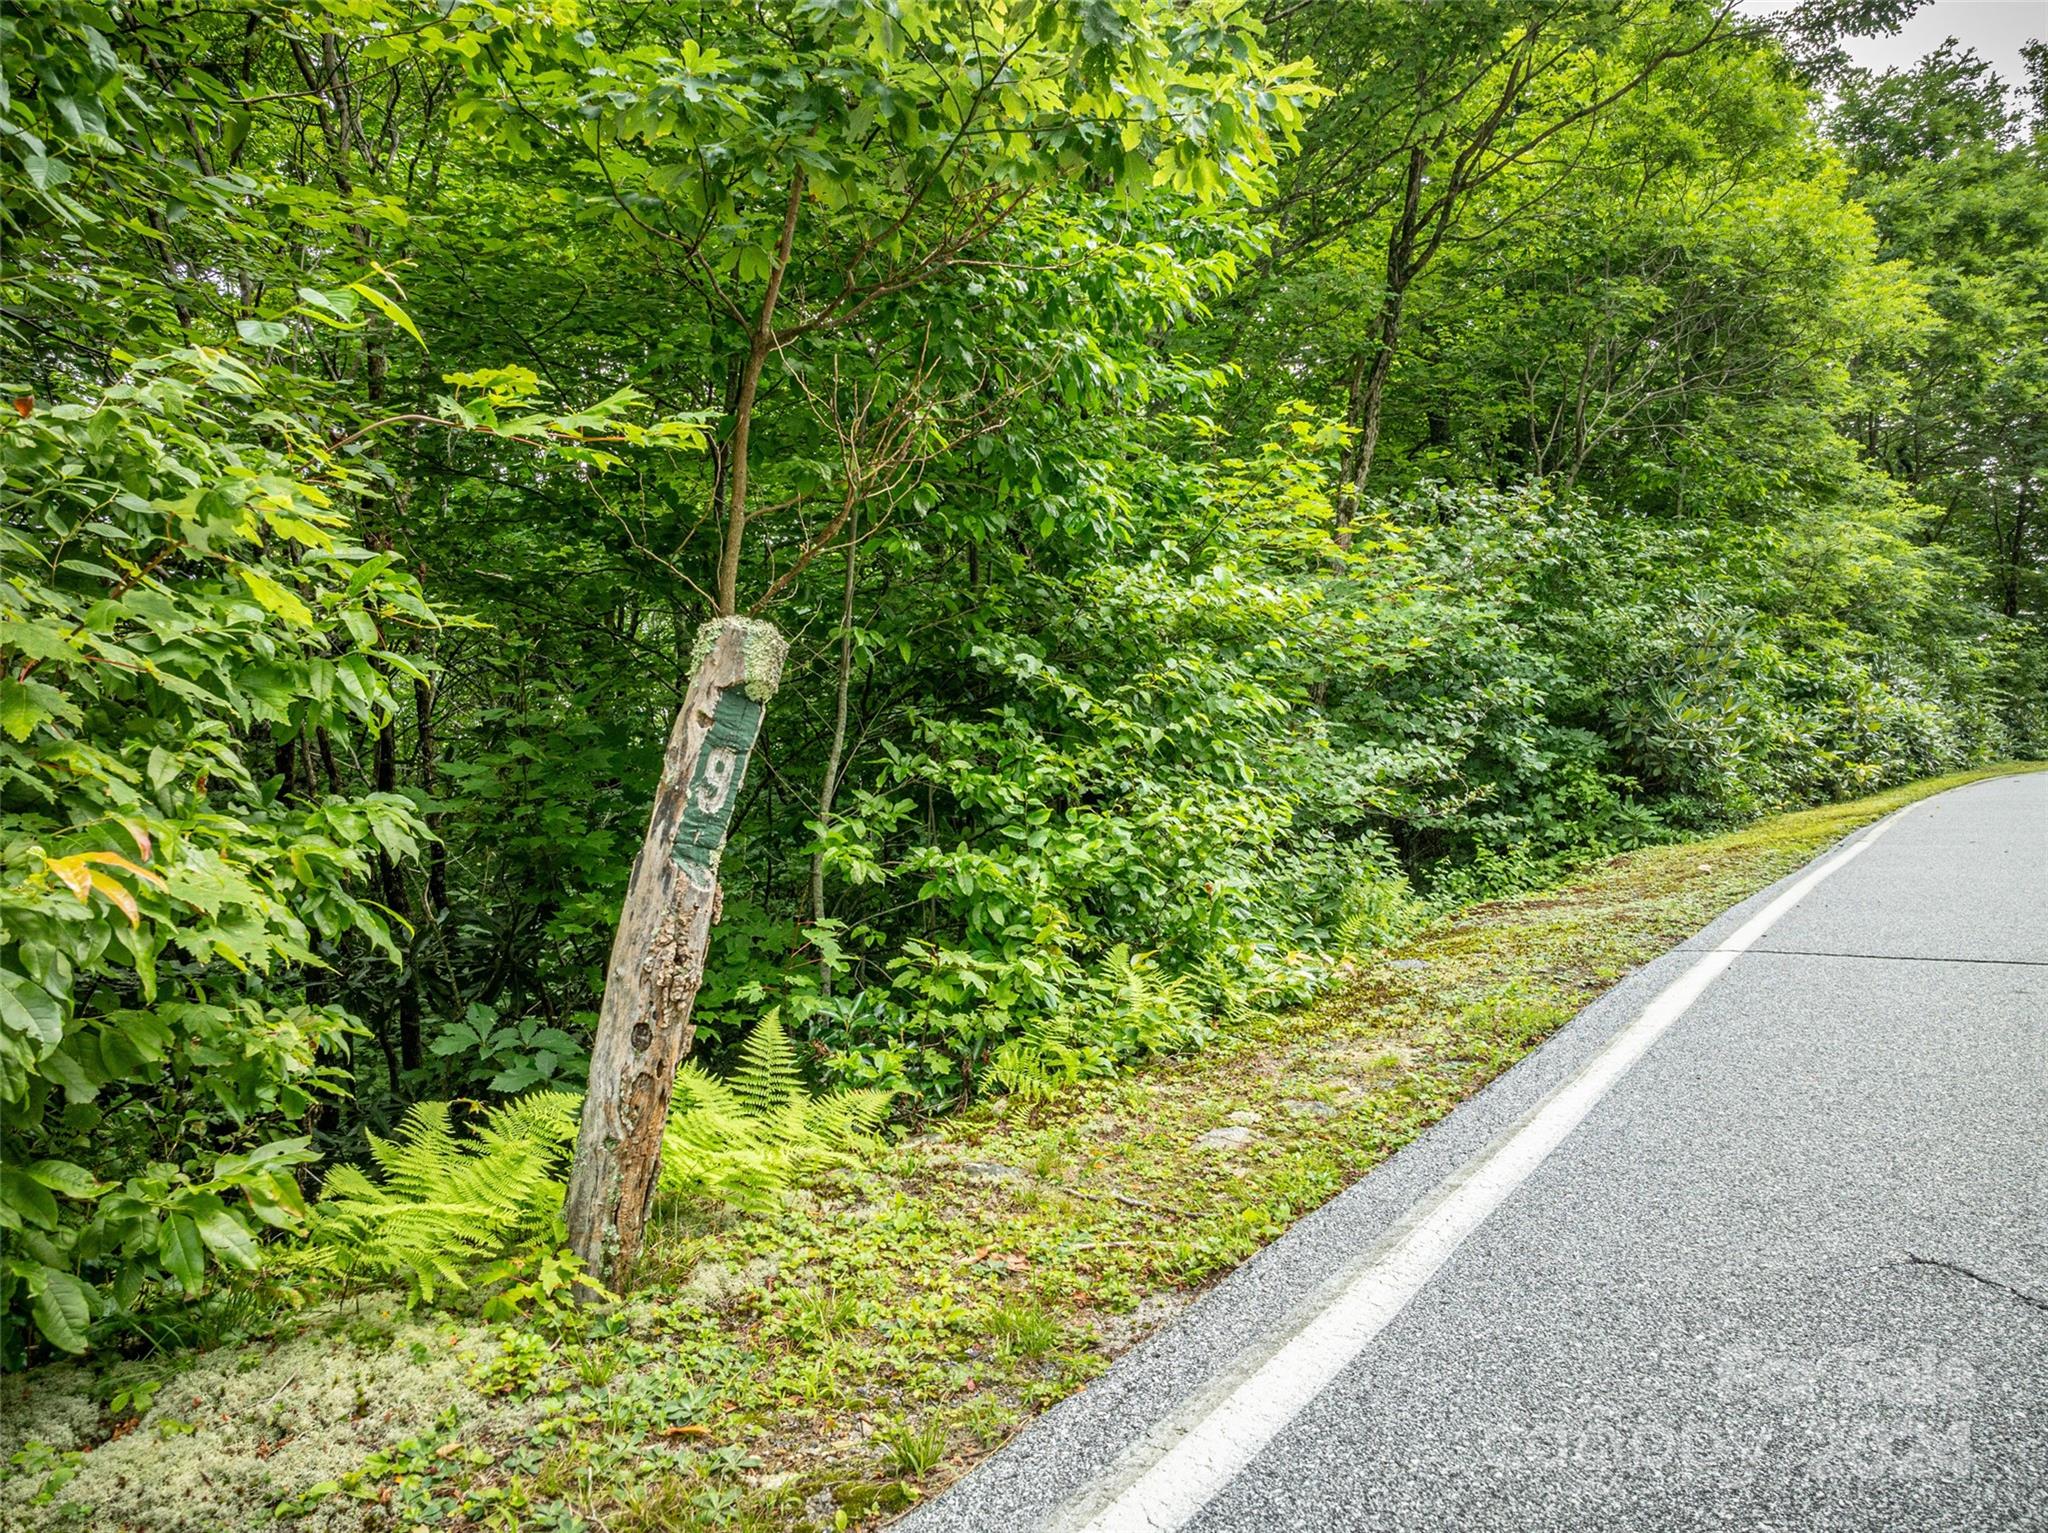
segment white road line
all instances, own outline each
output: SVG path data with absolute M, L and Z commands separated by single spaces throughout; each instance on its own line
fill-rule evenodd
M 1731 964 L 1814 888 L 1862 854 L 1915 806 L 1908 806 L 1817 864 L 1660 993 L 1573 1076 L 1513 1128 L 1448 1179 L 1335 1284 L 1325 1301 L 1302 1317 L 1288 1335 L 1249 1357 L 1129 1451 L 1094 1488 L 1064 1509 L 1049 1525 L 1066 1533 L 1174 1533 L 1209 1502 L 1364 1349 L 1432 1277 L 1471 1233 L 1550 1155 L 1607 1092 Z

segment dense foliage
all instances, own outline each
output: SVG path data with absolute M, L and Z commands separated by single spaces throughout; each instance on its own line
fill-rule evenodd
M 1347 953 L 1402 931 L 1430 907 L 1525 885 L 1585 856 L 2043 746 L 2048 665 L 2048 141 L 2018 95 L 1960 50 L 1872 79 L 1794 25 L 1775 33 L 1699 0 L 1273 4 L 1269 24 L 1226 0 L 252 1 L 232 7 L 24 0 L 0 20 L 0 385 L 0 665 L 0 1304 L 65 1350 L 258 1259 L 260 1226 L 299 1230 L 320 1162 L 375 1160 L 392 1184 L 340 1170 L 325 1238 L 424 1192 L 400 1177 L 494 1151 L 526 1157 L 496 1193 L 525 1241 L 557 1168 L 490 1126 L 466 1150 L 431 1103 L 578 1086 L 613 928 L 699 623 L 718 612 L 768 615 L 793 644 L 724 860 L 724 908 L 697 1017 L 714 1068 L 775 1008 L 817 1085 L 880 1089 L 918 1113 L 994 1088 L 1043 1093 L 1315 990 Z M 784 1174 L 773 1154 L 722 1164 L 742 1205 Z M 702 1136 L 739 1123 L 710 1074 L 690 1077 Z M 450 1276 L 392 1225 L 379 1271 Z

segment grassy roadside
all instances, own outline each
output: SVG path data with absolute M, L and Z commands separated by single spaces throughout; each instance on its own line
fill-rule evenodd
M 1037 1104 L 995 1100 L 818 1185 L 772 1217 L 661 1227 L 635 1304 L 554 1332 L 429 1323 L 364 1304 L 309 1317 L 287 1337 L 223 1348 L 181 1363 L 45 1370 L 0 1391 L 0 1524 L 202 1533 L 267 1526 L 281 1502 L 288 1527 L 600 1530 L 791 1529 L 869 1526 L 943 1486 L 1034 1414 L 1081 1386 L 1201 1288 L 1405 1143 L 1525 1053 L 1612 982 L 1850 831 L 1907 803 L 2011 767 L 1930 780 L 1863 800 L 1770 818 L 1740 832 L 1616 857 L 1551 890 L 1470 908 L 1368 964 L 1314 1008 L 1232 1026 L 1205 1052 Z M 145 1409 L 107 1407 L 135 1383 L 157 1386 Z

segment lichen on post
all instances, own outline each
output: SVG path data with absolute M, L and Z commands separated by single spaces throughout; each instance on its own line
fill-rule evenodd
M 726 616 L 704 624 L 693 645 L 690 685 L 673 725 L 646 836 L 635 861 L 610 956 L 566 1206 L 569 1244 L 597 1280 L 613 1292 L 628 1288 L 658 1177 L 663 1132 L 676 1070 L 693 1042 L 692 1012 L 720 902 L 717 869 L 767 703 L 778 686 L 787 645 L 771 623 Z

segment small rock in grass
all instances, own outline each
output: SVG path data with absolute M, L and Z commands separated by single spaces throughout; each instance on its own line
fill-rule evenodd
M 979 1161 L 961 1161 L 959 1169 L 975 1180 L 991 1182 L 1016 1182 L 1024 1180 L 1025 1174 L 1018 1168 L 999 1163 Z
M 1429 961 L 1416 958 L 1403 958 L 1388 961 L 1385 966 L 1394 970 L 1417 971 L 1425 970 L 1430 966 Z
M 1326 1102 L 1308 1099 L 1287 1099 L 1280 1104 L 1284 1110 L 1295 1115 L 1322 1118 L 1330 1118 L 1337 1115 L 1337 1108 Z
M 1229 1122 L 1242 1126 L 1256 1126 L 1262 1122 L 1261 1114 L 1248 1109 L 1240 1109 L 1229 1114 Z
M 1196 1148 L 1234 1150 L 1249 1146 L 1256 1138 L 1251 1128 L 1241 1125 L 1232 1125 L 1211 1130 L 1200 1136 L 1195 1142 Z

